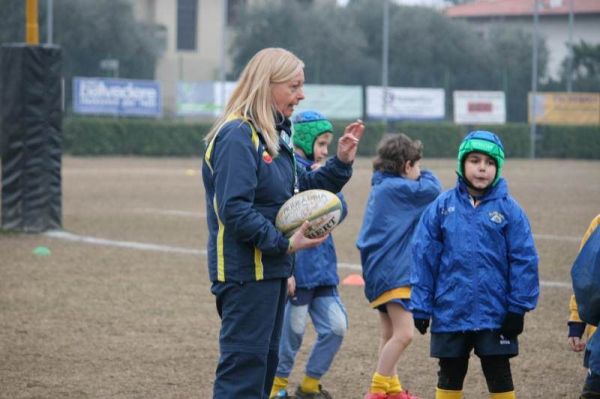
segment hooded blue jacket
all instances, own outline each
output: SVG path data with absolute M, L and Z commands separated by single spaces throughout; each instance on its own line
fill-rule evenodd
M 397 288 L 410 285 L 410 264 L 412 260 L 412 256 L 410 244 L 416 226 L 420 216 L 426 207 L 440 194 L 442 187 L 438 179 L 430 171 L 422 171 L 420 178 L 416 180 L 407 179 L 395 174 L 375 171 L 372 178 L 372 187 L 366 207 L 363 222 L 356 244 L 360 252 L 365 284 L 365 295 L 371 303 L 385 292 Z
M 214 282 L 219 281 L 241 282 L 277 278 L 286 278 L 291 275 L 294 256 L 287 254 L 289 242 L 275 226 L 276 214 L 285 201 L 294 194 L 295 164 L 293 152 L 289 144 L 291 135 L 290 123 L 287 119 L 276 127 L 280 134 L 280 150 L 277 157 L 270 158 L 260 134 L 249 123 L 237 118 L 225 123 L 207 149 L 202 167 L 202 174 L 205 191 L 208 232 L 208 260 L 210 280 Z M 338 192 L 351 177 L 352 167 L 333 157 L 322 168 L 311 174 L 298 169 L 298 183 L 300 191 L 315 188 Z
M 297 287 L 311 289 L 320 286 L 337 286 L 339 283 L 339 277 L 337 273 L 337 260 L 334 242 L 331 235 L 320 245 L 313 248 L 301 250 L 296 253 L 294 275 Z M 311 171 L 311 166 L 314 162 L 306 159 L 296 154 L 298 168 L 307 172 Z M 336 194 L 340 199 L 342 203 L 342 214 L 340 222 L 347 216 L 347 206 L 343 194 L 340 192 Z
M 596 226 L 583 246 L 572 267 L 571 274 L 574 292 L 578 307 L 579 315 L 581 319 L 597 327 L 600 323 L 600 228 Z M 588 364 L 593 373 L 600 375 L 600 334 L 597 330 L 591 337 L 587 344 L 587 348 L 590 352 Z
M 477 207 L 472 206 L 465 182 L 459 177 L 456 187 L 440 195 L 424 212 L 415 233 L 413 244 L 413 263 L 411 273 L 411 303 L 415 318 L 432 318 L 431 333 L 471 331 L 500 328 L 507 311 L 522 314 L 535 308 L 539 294 L 538 258 L 530 226 L 527 217 L 516 201 L 509 195 L 507 185 L 503 178 L 484 195 Z

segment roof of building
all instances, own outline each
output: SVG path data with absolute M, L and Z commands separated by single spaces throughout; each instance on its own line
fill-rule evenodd
M 533 15 L 535 0 L 477 0 L 477 1 L 449 7 L 444 10 L 445 14 L 450 17 L 463 18 L 496 17 L 505 16 L 512 17 Z M 549 15 L 568 15 L 570 11 L 570 1 L 573 1 L 573 14 L 600 14 L 600 0 L 539 0 L 538 10 L 540 16 Z

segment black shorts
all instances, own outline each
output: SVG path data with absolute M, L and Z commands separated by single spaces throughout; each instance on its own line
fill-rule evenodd
M 437 358 L 468 357 L 473 348 L 476 356 L 492 356 L 499 355 L 511 357 L 518 355 L 518 342 L 517 338 L 509 339 L 500 334 L 499 330 L 483 330 L 479 331 L 475 331 L 444 333 L 431 333 L 431 339 L 430 356 Z

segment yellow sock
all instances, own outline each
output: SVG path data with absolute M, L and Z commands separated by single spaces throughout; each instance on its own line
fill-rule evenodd
M 516 396 L 514 391 L 508 391 L 510 392 L 496 393 L 490 393 L 490 398 L 493 399 L 516 399 Z
M 398 393 L 402 392 L 402 388 L 398 375 L 394 375 L 394 376 L 389 377 L 389 386 L 387 392 L 388 393 Z
M 462 390 L 458 391 L 454 390 L 447 390 L 441 389 L 436 387 L 436 390 L 435 399 L 461 399 L 463 398 L 463 394 Z
M 391 377 L 385 376 L 384 376 L 376 372 L 373 375 L 371 384 L 369 392 L 374 393 L 387 393 L 390 383 L 389 378 Z
M 277 377 L 277 375 L 274 379 L 273 385 L 269 397 L 271 398 L 275 398 L 280 390 L 285 389 L 287 389 L 286 388 L 288 384 L 288 378 L 284 377 Z
M 308 376 L 304 376 L 304 378 L 300 386 L 302 391 L 306 393 L 318 393 L 319 391 L 319 384 L 320 380 Z

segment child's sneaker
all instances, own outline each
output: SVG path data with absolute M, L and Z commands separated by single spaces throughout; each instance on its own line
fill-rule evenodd
M 388 393 L 386 397 L 386 399 L 421 399 L 411 394 L 407 391 L 401 391 L 403 392 L 395 393 Z
M 302 387 L 298 387 L 295 393 L 295 398 L 298 399 L 333 399 L 333 398 L 329 392 L 323 389 L 321 385 L 319 385 L 319 392 L 315 393 L 309 393 L 305 392 L 300 388 Z
M 365 395 L 364 399 L 386 399 L 388 398 L 387 394 L 383 393 L 373 393 L 369 392 Z

